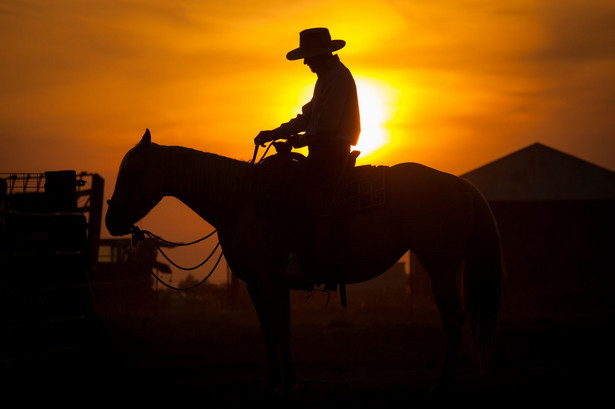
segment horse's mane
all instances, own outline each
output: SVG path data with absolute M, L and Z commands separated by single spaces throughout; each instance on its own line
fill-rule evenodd
M 200 151 L 195 149 L 179 146 L 161 146 L 168 154 L 166 156 L 170 165 L 182 173 L 189 183 L 193 185 L 195 189 L 199 190 L 199 194 L 210 194 L 212 189 L 216 188 L 210 184 L 222 184 L 231 190 L 240 189 L 247 173 L 252 165 L 247 162 L 212 153 Z M 200 177 L 202 175 L 209 176 L 205 178 Z
M 196 164 L 202 166 L 202 170 L 214 170 L 221 167 L 225 170 L 233 171 L 239 167 L 242 168 L 241 164 L 248 166 L 250 163 L 239 160 L 213 153 L 201 151 L 196 149 L 182 146 L 171 146 L 159 145 L 152 143 L 152 145 L 165 148 L 169 151 L 172 158 L 178 158 L 183 159 L 175 163 L 179 166 L 186 165 L 192 165 Z M 200 157 L 203 159 L 196 162 L 183 160 L 192 157 Z

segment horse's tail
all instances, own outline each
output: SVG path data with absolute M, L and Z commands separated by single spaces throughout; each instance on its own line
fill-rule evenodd
M 496 332 L 500 307 L 504 272 L 499 231 L 494 217 L 489 205 L 483 195 L 468 181 L 474 205 L 474 224 L 466 256 L 463 284 L 463 297 L 466 311 L 467 337 L 472 354 L 479 366 L 484 367 L 488 362 L 494 351 Z

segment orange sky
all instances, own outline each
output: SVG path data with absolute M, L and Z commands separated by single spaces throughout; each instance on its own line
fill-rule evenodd
M 615 3 L 611 0 L 511 0 L 349 1 L 223 0 L 219 1 L 107 0 L 3 0 L 0 4 L 0 172 L 36 172 L 63 169 L 101 173 L 106 182 L 106 196 L 110 196 L 120 159 L 148 127 L 157 143 L 183 145 L 240 159 L 250 159 L 253 138 L 261 129 L 271 129 L 297 114 L 316 78 L 301 62 L 287 62 L 284 54 L 298 45 L 298 31 L 313 26 L 329 26 L 333 37 L 348 41 L 338 55 L 357 77 L 381 90 L 381 108 L 371 107 L 373 118 L 379 108 L 386 116 L 380 120 L 389 144 L 369 156 L 362 155 L 360 163 L 387 164 L 414 161 L 459 175 L 537 141 L 615 171 Z M 166 201 L 148 222 L 184 240 L 199 236 L 208 226 L 195 220 L 175 203 Z M 173 228 L 166 223 L 169 208 L 177 211 Z M 371 112 L 362 105 L 362 120 L 369 121 Z

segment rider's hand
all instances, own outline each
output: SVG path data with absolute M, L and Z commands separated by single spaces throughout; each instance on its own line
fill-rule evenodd
M 287 142 L 293 147 L 296 148 L 300 147 L 300 144 L 299 139 L 301 135 L 297 134 L 293 134 L 295 135 L 292 135 L 287 138 Z
M 280 132 L 276 130 L 264 130 L 266 131 L 261 131 L 254 139 L 255 144 L 262 145 L 260 146 L 265 146 L 265 143 L 278 139 L 281 137 Z

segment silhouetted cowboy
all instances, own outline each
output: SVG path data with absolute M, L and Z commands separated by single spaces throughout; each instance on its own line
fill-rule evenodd
M 286 139 L 295 148 L 308 146 L 309 152 L 304 169 L 305 174 L 317 179 L 331 177 L 335 178 L 346 162 L 352 145 L 356 145 L 360 132 L 360 115 L 355 81 L 350 72 L 340 61 L 338 56 L 331 53 L 344 47 L 346 43 L 342 40 L 332 40 L 327 28 L 312 28 L 300 32 L 300 46 L 287 54 L 288 61 L 302 59 L 318 77 L 313 94 L 312 100 L 302 107 L 302 113 L 295 118 L 275 129 L 260 132 L 254 140 L 260 144 L 279 139 Z
M 307 146 L 309 151 L 307 158 L 299 169 L 291 195 L 294 199 L 290 210 L 291 220 L 281 218 L 271 224 L 271 230 L 281 233 L 288 245 L 288 237 L 295 237 L 304 243 L 297 250 L 304 255 L 303 259 L 309 262 L 308 270 L 322 277 L 307 277 L 304 270 L 303 276 L 292 274 L 297 264 L 292 242 L 287 250 L 290 254 L 287 272 L 297 280 L 307 279 L 331 284 L 337 282 L 336 272 L 326 271 L 339 269 L 333 259 L 339 257 L 345 222 L 337 221 L 317 230 L 314 221 L 309 221 L 318 215 L 318 190 L 336 188 L 345 166 L 349 163 L 350 147 L 357 144 L 360 133 L 360 118 L 356 84 L 350 72 L 333 52 L 345 47 L 345 40 L 332 40 L 327 28 L 312 28 L 300 32 L 300 46 L 287 54 L 288 61 L 302 59 L 318 77 L 311 101 L 303 106 L 301 114 L 273 130 L 261 131 L 255 139 L 255 143 L 260 144 L 274 140 L 285 139 L 295 148 Z M 290 226 L 295 226 L 296 233 L 289 233 Z M 327 239 L 317 239 L 323 232 Z M 317 246 L 324 250 L 317 251 Z

